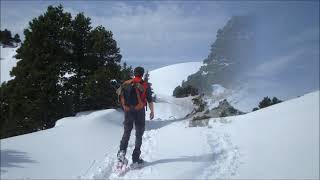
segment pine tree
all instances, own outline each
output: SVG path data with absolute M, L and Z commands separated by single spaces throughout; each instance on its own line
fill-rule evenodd
M 120 64 L 121 58 L 120 50 L 117 46 L 117 42 L 113 39 L 113 35 L 111 31 L 107 31 L 104 27 L 98 26 L 90 32 L 89 37 L 88 46 L 89 54 L 87 58 L 87 62 L 86 67 L 82 68 L 85 70 L 87 77 L 84 82 L 84 87 L 83 100 L 81 106 L 81 110 L 96 109 L 108 108 L 113 107 L 117 105 L 117 97 L 116 93 L 109 83 L 111 79 L 116 79 L 118 82 L 123 77 Z
M 175 88 L 173 92 L 173 96 L 178 97 L 176 98 L 186 97 L 190 95 L 193 96 L 200 94 L 198 92 L 198 89 L 195 88 L 190 85 L 188 85 L 184 87 L 179 86 Z
M 260 109 L 256 107 L 252 109 L 252 111 L 256 111 Z
M 81 95 L 82 91 L 83 91 L 85 78 L 87 77 L 88 73 L 85 69 L 89 61 L 88 56 L 89 55 L 88 48 L 89 34 L 92 27 L 90 26 L 91 22 L 90 23 L 90 18 L 85 17 L 83 13 L 79 13 L 81 14 L 77 14 L 75 18 L 72 22 L 72 34 L 71 39 L 73 56 L 72 54 L 71 59 L 71 66 L 75 75 L 70 79 L 69 83 L 74 84 L 72 87 L 74 87 L 73 92 L 74 92 L 73 96 L 74 108 L 75 113 L 80 111 L 80 106 L 82 99 L 81 100 L 82 94 Z
M 133 74 L 133 71 L 132 66 L 127 66 L 127 64 L 128 63 L 124 62 L 122 67 L 121 74 L 122 74 L 121 76 L 121 80 L 124 81 L 132 78 Z
M 20 43 L 21 42 L 20 38 L 21 37 L 17 34 L 16 33 L 13 39 L 15 43 Z
M 22 134 L 53 127 L 57 119 L 67 116 L 74 115 L 78 112 L 84 110 L 93 110 L 113 107 L 117 106 L 117 95 L 109 82 L 112 79 L 119 81 L 129 76 L 132 71 L 131 67 L 121 67 L 120 62 L 122 57 L 111 32 L 100 26 L 93 29 L 90 25 L 90 18 L 85 17 L 83 13 L 78 14 L 73 20 L 69 13 L 63 11 L 63 7 L 61 5 L 57 7 L 49 6 L 46 12 L 30 22 L 28 28 L 24 30 L 25 38 L 21 46 L 17 51 L 16 59 L 20 59 L 16 66 L 11 73 L 16 78 L 3 84 L 0 88 L 1 95 L 0 99 L 1 113 L 0 123 L 1 125 L 1 138 Z
M 34 19 L 29 23 L 29 27 L 24 31 L 25 39 L 22 45 L 17 51 L 16 59 L 21 59 L 13 69 L 11 75 L 15 76 L 14 80 L 8 82 L 9 89 L 12 89 L 6 96 L 8 103 L 7 111 L 5 115 L 7 132 L 4 132 L 4 136 L 9 136 L 36 131 L 40 129 L 50 128 L 54 125 L 56 119 L 62 117 L 57 109 L 62 105 L 59 101 L 58 90 L 58 83 L 61 65 L 65 59 L 66 55 L 66 49 L 62 44 L 64 43 L 67 27 L 71 20 L 71 14 L 63 12 L 62 6 L 56 7 L 49 6 L 46 13 Z
M 6 29 L 3 31 L 1 31 L 0 42 L 5 45 L 12 46 L 12 36 L 11 31 L 10 31 Z
M 271 99 L 267 96 L 268 97 L 264 97 L 262 101 L 259 103 L 259 107 L 260 109 L 263 108 L 267 107 L 271 105 L 272 105 L 272 103 Z
M 144 76 L 144 81 L 147 82 L 149 81 L 149 75 L 150 77 L 149 72 L 150 71 L 147 71 Z
M 283 102 L 276 97 L 273 97 L 272 100 L 272 105 L 277 104 Z
M 259 108 L 261 109 L 275 104 L 279 103 L 283 102 L 282 101 L 275 97 L 272 98 L 272 100 L 267 96 L 266 98 L 265 96 L 261 102 L 259 102 L 259 106 L 252 109 L 254 110 L 251 111 L 255 111 L 260 109 Z

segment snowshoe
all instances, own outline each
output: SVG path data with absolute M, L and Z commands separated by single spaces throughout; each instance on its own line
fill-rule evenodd
M 125 157 L 125 152 L 121 151 L 119 151 L 117 156 L 117 160 L 115 169 L 115 173 L 119 176 L 123 176 L 129 169 L 128 165 L 128 161 Z

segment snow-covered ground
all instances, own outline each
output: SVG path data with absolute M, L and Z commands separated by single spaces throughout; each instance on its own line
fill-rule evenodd
M 105 110 L 99 111 L 79 113 L 78 117 L 69 117 L 61 119 L 56 123 L 56 127 L 46 130 L 1 140 L 1 178 L 32 178 L 69 179 L 88 175 L 90 170 L 95 170 L 95 166 L 99 165 L 103 161 L 106 154 L 113 157 L 116 153 L 123 130 L 122 124 L 123 118 L 123 113 L 116 110 Z M 166 120 L 176 120 L 183 117 L 192 110 L 191 98 L 177 99 L 170 98 L 165 95 L 159 95 L 156 105 L 156 111 L 155 120 L 150 123 L 146 123 L 147 128 L 159 128 L 167 124 Z M 193 67 L 195 63 L 183 63 L 174 66 L 179 69 L 183 69 Z M 178 85 L 185 77 L 179 76 L 183 79 L 175 79 Z M 168 72 L 160 76 L 168 79 Z M 152 71 L 150 74 L 151 78 L 157 78 Z M 155 88 L 158 82 L 154 81 Z
M 223 133 L 229 137 L 234 145 L 236 145 L 240 152 L 240 158 L 241 164 L 238 168 L 237 172 L 233 178 L 250 179 L 319 179 L 319 90 L 300 97 L 244 115 L 224 118 L 225 119 L 212 119 L 209 123 L 216 132 Z M 226 122 L 228 123 L 214 123 L 214 121 Z
M 261 179 L 279 178 L 314 179 L 319 179 L 319 91 L 260 110 L 245 115 L 211 119 L 208 127 L 189 127 L 188 119 L 182 118 L 192 110 L 191 98 L 176 99 L 170 96 L 174 87 L 180 84 L 187 75 L 195 72 L 194 67 L 196 63 L 184 63 L 155 70 L 150 72 L 150 80 L 158 97 L 155 106 L 156 120 L 146 120 L 146 131 L 143 137 L 142 157 L 148 162 L 144 168 L 127 172 L 123 177 L 116 177 L 112 170 L 122 133 L 123 112 L 115 110 L 106 110 L 80 113 L 75 117 L 69 117 L 59 120 L 54 128 L 29 134 L 1 140 L 1 178 L 73 179 L 77 178 L 90 179 L 154 179 L 227 178 L 244 179 L 248 178 Z M 129 144 L 127 157 L 131 160 L 131 154 L 134 147 L 134 130 Z M 164 88 L 163 83 L 168 81 L 171 92 Z M 178 76 L 179 72 L 187 73 L 184 76 Z M 223 93 L 222 89 L 218 87 L 217 92 Z
M 13 56 L 17 55 L 16 54 L 16 49 L 17 51 L 18 47 L 14 48 L 8 48 L 10 47 L 4 48 L 1 45 L 0 47 L 0 84 L 6 81 L 13 79 L 14 78 L 10 76 L 10 71 L 11 71 L 13 67 L 15 67 L 17 62 L 15 58 Z
M 191 179 L 195 178 L 206 179 L 220 178 L 227 179 L 231 178 L 238 179 L 319 179 L 319 91 L 251 113 L 245 115 L 223 118 L 216 118 L 210 119 L 208 127 L 198 127 L 190 128 L 187 121 L 172 121 L 158 129 L 149 129 L 144 136 L 144 143 L 142 149 L 144 159 L 149 162 L 143 169 L 130 171 L 122 178 L 127 179 Z M 93 173 L 93 178 L 114 178 L 119 178 L 112 173 L 112 167 L 114 159 L 113 155 L 106 157 L 103 165 L 99 168 L 98 173 Z M 131 140 L 129 153 L 131 152 L 135 142 Z
M 12 178 L 52 179 L 73 179 L 80 175 L 83 175 L 94 160 L 103 159 L 105 154 L 111 151 L 113 147 L 117 146 L 121 133 L 121 126 L 122 112 L 114 110 L 101 110 L 85 115 L 65 118 L 59 121 L 56 127 L 46 130 L 1 140 L 1 179 Z

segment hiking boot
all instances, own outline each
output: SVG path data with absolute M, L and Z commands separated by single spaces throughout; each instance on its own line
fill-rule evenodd
M 133 163 L 135 164 L 139 164 L 139 165 L 144 163 L 145 161 L 141 158 L 137 159 L 133 159 Z
M 139 169 L 143 167 L 145 163 L 146 162 L 142 159 L 141 158 L 133 160 L 133 162 L 130 166 L 130 168 L 135 169 Z

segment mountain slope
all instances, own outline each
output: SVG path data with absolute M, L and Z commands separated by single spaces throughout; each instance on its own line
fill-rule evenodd
M 37 179 L 41 178 L 60 179 L 73 179 L 79 176 L 85 176 L 89 174 L 89 170 L 95 170 L 95 167 L 102 163 L 105 155 L 115 156 L 123 130 L 122 124 L 123 120 L 123 112 L 111 109 L 107 110 L 79 113 L 76 117 L 68 117 L 58 120 L 54 128 L 24 135 L 14 137 L 0 140 L 1 146 L 1 179 L 6 178 L 32 178 Z M 155 124 L 146 123 L 146 127 L 154 128 L 165 125 L 166 123 L 161 120 L 174 119 L 183 117 L 192 110 L 190 98 L 185 100 L 175 100 L 163 98 L 156 105 Z M 174 65 L 175 69 L 181 72 L 188 73 L 184 68 L 194 66 L 195 63 L 186 63 L 178 65 Z M 153 81 L 155 86 L 157 86 L 158 81 Z M 156 77 L 151 70 L 151 76 Z M 171 67 L 161 68 L 165 70 Z M 181 107 L 181 104 L 188 104 Z
M 192 108 L 190 97 L 181 99 L 170 97 L 166 89 L 162 91 L 160 87 L 165 77 L 171 74 L 155 70 L 159 74 L 158 79 L 151 79 L 155 90 L 160 96 L 155 104 L 156 120 L 146 121 L 146 131 L 143 137 L 142 157 L 148 162 L 144 168 L 130 171 L 122 177 L 117 177 L 111 172 L 122 133 L 123 112 L 114 109 L 80 113 L 75 117 L 69 117 L 59 120 L 54 128 L 33 133 L 1 140 L 1 179 L 11 178 L 56 179 L 74 179 L 78 178 L 89 179 L 153 179 L 181 179 L 200 178 L 204 179 L 219 178 L 246 178 L 263 179 L 278 178 L 319 179 L 319 91 L 260 110 L 245 115 L 222 118 L 214 118 L 209 120 L 209 126 L 190 128 L 188 119 L 182 119 Z M 131 154 L 134 147 L 134 130 L 128 148 L 127 158 L 131 160 Z M 175 66 L 174 71 L 185 71 L 185 65 L 179 69 Z M 151 70 L 150 77 L 155 76 Z
M 190 62 L 186 63 L 181 63 L 168 66 L 154 70 L 150 72 L 150 82 L 153 83 L 152 86 L 156 94 L 167 95 L 172 96 L 174 88 L 181 84 L 181 82 L 187 80 L 188 75 L 192 74 L 198 71 L 202 64 L 202 62 Z
M 111 151 L 109 150 L 118 145 L 119 138 L 121 135 L 122 126 L 121 121 L 122 117 L 122 113 L 115 110 L 104 110 L 90 113 L 91 114 L 75 117 L 71 117 L 60 120 L 54 128 L 29 134 L 14 137 L 1 140 L 1 179 L 12 178 L 53 179 L 71 179 L 83 174 L 95 159 L 103 159 L 105 153 Z
M 319 90 L 296 99 L 291 100 L 254 112 L 245 115 L 234 117 L 229 117 L 225 119 L 232 122 L 229 124 L 216 124 L 211 122 L 212 127 L 219 131 L 226 133 L 230 136 L 232 142 L 237 145 L 241 152 L 241 160 L 243 163 L 239 168 L 237 174 L 234 178 L 271 179 L 319 179 Z
M 172 121 L 168 124 L 158 129 L 149 129 L 144 137 L 144 142 L 142 150 L 143 158 L 149 162 L 143 169 L 129 171 L 122 179 L 190 179 L 194 178 L 209 179 L 218 178 L 227 179 L 231 178 L 240 179 L 315 179 L 319 178 L 319 110 L 319 90 L 296 99 L 291 100 L 268 108 L 244 115 L 224 118 L 210 119 L 209 126 L 205 127 L 188 128 L 188 121 Z M 104 164 L 92 177 L 98 179 L 102 178 L 119 179 L 112 172 L 112 164 L 114 157 L 107 156 Z M 131 152 L 134 146 L 134 141 L 130 141 L 129 152 Z

